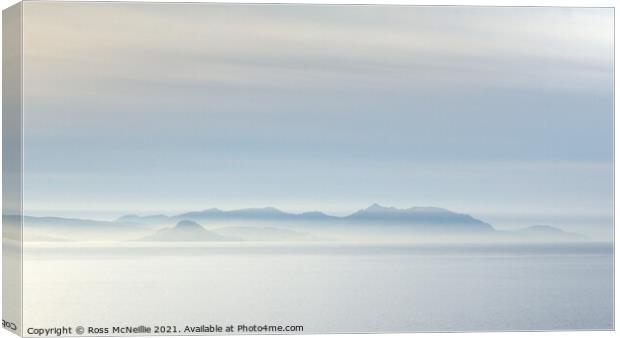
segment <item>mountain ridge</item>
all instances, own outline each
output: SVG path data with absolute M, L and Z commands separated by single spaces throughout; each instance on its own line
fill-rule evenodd
M 439 217 L 446 221 L 450 221 L 449 216 L 453 216 L 453 220 L 459 220 L 466 223 L 473 223 L 490 225 L 467 214 L 454 212 L 447 209 L 436 207 L 420 207 L 416 206 L 403 209 L 394 207 L 386 207 L 374 202 L 368 207 L 344 216 L 334 216 L 317 210 L 298 213 L 292 213 L 283 211 L 274 207 L 252 208 L 225 210 L 214 208 L 205 209 L 201 211 L 192 211 L 169 216 L 160 214 L 140 216 L 133 214 L 125 215 L 118 218 L 117 221 L 123 221 L 148 222 L 155 221 L 159 222 L 164 221 L 177 221 L 185 219 L 196 220 L 202 220 L 210 218 L 219 219 L 217 218 L 268 220 L 305 220 L 309 221 L 318 220 L 358 220 L 371 218 L 389 220 L 395 220 L 398 218 L 406 218 L 407 216 L 418 215 L 418 221 L 422 216 Z
M 274 207 L 254 208 L 227 210 L 212 208 L 182 213 L 170 216 L 162 214 L 142 215 L 132 214 L 124 215 L 113 221 L 104 221 L 55 217 L 43 217 L 23 216 L 24 226 L 37 231 L 41 235 L 63 235 L 61 237 L 83 239 L 95 233 L 102 238 L 122 233 L 125 237 L 140 233 L 151 232 L 156 230 L 169 232 L 167 237 L 174 237 L 182 232 L 194 234 L 196 238 L 208 238 L 205 240 L 218 240 L 217 232 L 207 234 L 202 231 L 220 231 L 222 235 L 247 239 L 263 240 L 268 238 L 289 239 L 308 239 L 312 237 L 333 238 L 372 240 L 391 238 L 398 240 L 433 238 L 441 240 L 468 240 L 485 239 L 538 241 L 542 240 L 571 240 L 576 241 L 589 240 L 587 236 L 546 225 L 538 225 L 512 230 L 497 230 L 492 225 L 468 214 L 455 212 L 444 208 L 423 206 L 417 206 L 406 208 L 389 207 L 374 203 L 366 207 L 344 216 L 334 216 L 316 210 L 297 213 L 286 212 Z M 5 220 L 11 221 L 11 215 L 5 215 Z M 192 236 L 186 236 L 190 241 Z

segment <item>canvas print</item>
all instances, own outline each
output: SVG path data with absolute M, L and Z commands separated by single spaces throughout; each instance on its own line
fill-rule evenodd
M 613 8 L 189 3 L 69 2 L 28 1 L 4 10 L 3 189 L 3 327 L 24 336 L 71 335 L 153 335 L 367 333 L 454 331 L 613 330 L 613 274 L 613 54 Z

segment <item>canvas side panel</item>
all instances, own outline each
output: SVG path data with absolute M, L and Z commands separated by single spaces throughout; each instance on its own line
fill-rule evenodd
M 22 251 L 23 240 L 22 221 L 22 73 L 22 4 L 19 3 L 3 11 L 3 73 L 2 82 L 3 86 L 2 117 L 3 128 L 2 147 L 2 171 L 3 187 L 2 191 L 3 213 L 3 224 L 2 228 L 3 240 L 2 248 L 3 252 L 2 273 L 3 278 L 2 289 L 2 308 L 3 328 L 22 335 Z

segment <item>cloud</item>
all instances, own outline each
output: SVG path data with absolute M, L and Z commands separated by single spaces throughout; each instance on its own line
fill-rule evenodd
M 241 88 L 284 88 L 288 86 L 337 88 L 341 86 L 378 89 L 391 84 L 417 89 L 465 84 L 483 86 L 529 86 L 533 77 L 538 86 L 560 88 L 566 86 L 607 85 L 612 59 L 612 36 L 613 12 L 609 9 L 454 7 L 252 5 L 170 4 L 39 4 L 26 6 L 25 46 L 27 77 L 33 76 L 29 89 L 39 93 L 72 89 L 88 97 L 88 88 L 108 91 L 115 81 L 128 81 L 136 86 L 140 97 L 140 83 L 154 83 L 153 90 L 172 91 L 189 87 L 234 86 Z M 53 79 L 60 87 L 48 86 Z
M 536 190 L 536 184 L 562 187 L 562 181 L 536 170 L 517 170 L 522 190 L 507 177 L 496 173 L 507 163 L 574 163 L 556 168 L 562 179 L 595 177 L 593 186 L 574 185 L 561 188 L 562 195 L 589 196 L 588 205 L 607 205 L 610 176 L 578 167 L 592 162 L 605 168 L 612 162 L 613 78 L 613 10 L 608 8 L 515 7 L 453 7 L 104 3 L 25 3 L 25 76 L 26 172 L 38 183 L 27 187 L 30 198 L 44 201 L 61 187 L 66 193 L 56 199 L 67 208 L 77 203 L 73 197 L 97 193 L 96 202 L 104 204 L 116 194 L 138 203 L 140 191 L 150 191 L 148 199 L 172 189 L 171 199 L 198 204 L 208 198 L 230 200 L 246 196 L 240 204 L 291 198 L 296 201 L 323 200 L 333 193 L 332 204 L 362 193 L 357 182 L 368 181 L 366 193 L 382 195 L 398 206 L 411 199 L 401 182 L 425 182 L 426 191 L 435 191 L 434 202 L 451 195 L 482 201 L 504 192 L 492 189 L 485 195 L 454 170 L 437 170 L 456 163 L 477 168 L 468 179 L 493 176 L 509 185 L 516 197 L 505 203 L 524 203 Z M 159 189 L 154 184 L 171 173 L 177 186 Z M 552 203 L 553 189 L 544 192 L 549 201 L 537 200 L 536 204 Z M 566 209 L 585 201 L 567 198 Z M 99 173 L 107 175 L 102 185 L 92 180 Z M 377 170 L 377 163 L 388 166 Z

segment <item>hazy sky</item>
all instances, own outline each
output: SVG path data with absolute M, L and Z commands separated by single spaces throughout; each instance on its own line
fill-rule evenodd
M 273 5 L 78 3 L 24 3 L 25 213 L 62 215 L 71 214 L 172 212 L 216 207 L 225 208 L 275 206 L 291 211 L 318 209 L 334 213 L 350 212 L 374 202 L 401 207 L 434 205 L 493 218 L 493 213 L 539 215 L 542 219 L 558 215 L 578 215 L 602 219 L 600 227 L 612 229 L 613 9 Z

